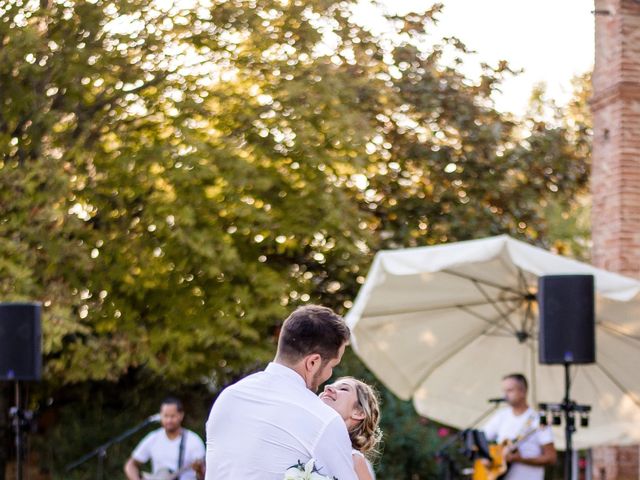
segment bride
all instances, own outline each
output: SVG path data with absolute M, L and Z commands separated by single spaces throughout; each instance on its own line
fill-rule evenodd
M 369 460 L 377 453 L 377 448 L 382 436 L 379 426 L 380 415 L 379 402 L 377 395 L 371 386 L 352 377 L 341 377 L 331 384 L 326 386 L 320 397 L 324 402 L 338 412 L 345 421 L 353 447 L 352 451 L 355 470 L 359 480 L 374 480 L 375 476 Z

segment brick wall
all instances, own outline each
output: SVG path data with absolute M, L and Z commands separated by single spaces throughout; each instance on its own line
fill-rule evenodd
M 596 11 L 609 11 L 608 15 L 600 13 L 596 17 L 596 55 L 593 79 L 594 94 L 592 101 L 594 124 L 592 183 L 593 203 L 593 260 L 595 265 L 613 271 L 640 278 L 640 2 L 636 0 L 595 0 Z
M 628 446 L 626 447 L 599 447 L 593 449 L 593 480 L 637 480 L 639 473 L 639 446 Z
M 595 67 L 593 77 L 593 88 L 592 109 L 594 120 L 592 183 L 593 204 L 592 217 L 593 263 L 598 267 L 635 277 L 640 279 L 640 0 L 595 0 Z M 593 450 L 593 480 L 636 480 L 640 479 L 639 446 L 625 447 L 601 447 Z

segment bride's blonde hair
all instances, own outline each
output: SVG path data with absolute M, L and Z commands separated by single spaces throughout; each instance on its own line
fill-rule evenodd
M 380 402 L 377 392 L 369 385 L 353 377 L 340 377 L 336 382 L 347 380 L 351 381 L 355 386 L 357 397 L 357 403 L 356 408 L 363 412 L 365 416 L 363 420 L 349 430 L 349 434 L 353 448 L 361 452 L 371 459 L 378 455 L 378 447 L 382 437 L 382 432 L 379 427 L 380 417 Z

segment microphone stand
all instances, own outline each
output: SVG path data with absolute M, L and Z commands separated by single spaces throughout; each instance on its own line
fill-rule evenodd
M 473 421 L 469 427 L 460 431 L 448 439 L 440 449 L 436 453 L 436 457 L 444 462 L 442 467 L 440 470 L 440 477 L 444 480 L 453 480 L 455 475 L 458 473 L 455 467 L 454 461 L 448 451 L 451 446 L 457 441 L 463 438 L 464 433 L 475 428 L 479 423 L 496 410 L 499 406 L 500 401 L 490 400 L 494 405 Z
M 79 458 L 65 467 L 65 471 L 68 472 L 87 462 L 87 461 L 96 456 L 98 457 L 97 480 L 103 480 L 104 472 L 104 460 L 107 454 L 107 449 L 113 445 L 122 441 L 155 421 L 154 416 L 144 419 L 144 421 L 114 437 L 83 456 Z

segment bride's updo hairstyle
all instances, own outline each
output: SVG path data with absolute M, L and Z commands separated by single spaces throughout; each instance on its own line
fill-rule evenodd
M 352 377 L 342 377 L 335 381 L 350 380 L 355 386 L 357 397 L 355 408 L 364 413 L 365 417 L 362 421 L 350 429 L 349 434 L 353 448 L 361 452 L 370 459 L 375 458 L 379 453 L 378 448 L 382 438 L 382 432 L 379 427 L 380 417 L 380 402 L 377 392 L 369 385 L 359 380 Z

